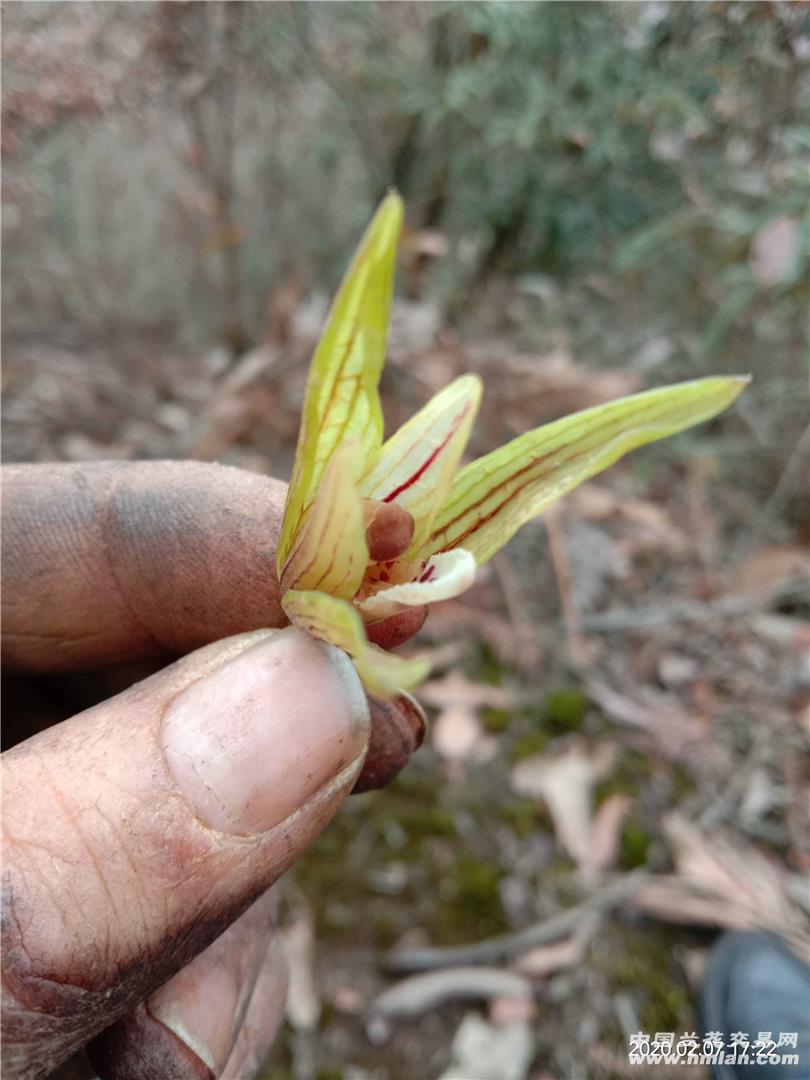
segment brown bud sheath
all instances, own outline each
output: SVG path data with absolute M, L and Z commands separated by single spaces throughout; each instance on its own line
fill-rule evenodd
M 386 562 L 397 558 L 406 551 L 412 540 L 414 531 L 414 520 L 410 513 L 399 505 L 368 499 L 363 499 L 363 508 L 366 536 L 371 562 Z
M 420 706 L 410 695 L 402 694 L 389 702 L 369 697 L 371 712 L 371 731 L 369 747 L 365 763 L 351 793 L 360 793 L 385 786 L 395 777 L 422 743 L 426 729 L 426 718 Z

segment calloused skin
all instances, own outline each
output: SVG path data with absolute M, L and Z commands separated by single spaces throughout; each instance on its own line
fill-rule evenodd
M 102 1078 L 249 1078 L 265 1056 L 282 1013 L 286 982 L 283 959 L 273 937 L 273 883 L 326 825 L 348 793 L 384 783 L 397 772 L 422 737 L 421 719 L 408 702 L 366 703 L 344 657 L 291 630 L 275 635 L 267 629 L 285 626 L 274 562 L 286 488 L 274 480 L 212 464 L 161 462 L 6 467 L 2 473 L 3 661 L 6 694 L 3 815 L 3 1073 L 7 1077 L 51 1076 L 85 1047 Z M 257 722 L 266 757 L 246 755 L 244 788 L 214 772 L 229 800 L 227 813 L 171 746 L 216 698 L 226 757 L 229 733 Z M 386 648 L 410 638 L 425 618 L 421 609 L 376 625 L 370 635 Z M 266 791 L 261 782 L 280 761 L 292 763 Z M 309 726 L 283 722 L 303 712 Z

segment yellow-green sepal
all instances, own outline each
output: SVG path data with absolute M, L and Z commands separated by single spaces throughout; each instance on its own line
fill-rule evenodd
M 448 498 L 419 554 L 423 557 L 460 546 L 473 553 L 478 566 L 487 561 L 524 524 L 574 488 L 612 464 L 630 450 L 674 434 L 713 417 L 731 404 L 750 381 L 748 377 L 712 377 L 652 390 L 579 412 L 520 436 L 504 446 L 464 467 L 457 475 Z
M 325 468 L 336 448 L 347 439 L 356 438 L 366 461 L 381 447 L 383 427 L 378 385 L 384 361 L 392 295 L 397 243 L 403 219 L 402 200 L 393 192 L 383 200 L 367 230 L 338 291 L 310 365 L 292 479 L 289 488 L 278 549 L 278 569 L 280 574 L 290 554 L 302 517 L 313 500 Z
M 280 575 L 282 589 L 320 590 L 341 598 L 352 599 L 361 584 L 369 559 L 361 499 L 357 491 L 356 482 L 362 464 L 356 439 L 338 446 L 327 466 L 316 494 L 294 538 L 293 547 Z
M 381 698 L 391 698 L 401 691 L 415 689 L 426 677 L 431 666 L 427 660 L 407 659 L 386 651 L 368 642 L 363 621 L 357 610 L 348 602 L 321 592 L 290 590 L 282 597 L 282 606 L 291 622 L 318 638 L 343 650 L 352 658 L 361 681 L 369 692 Z

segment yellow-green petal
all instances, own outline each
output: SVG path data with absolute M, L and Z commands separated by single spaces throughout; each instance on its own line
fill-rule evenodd
M 445 501 L 466 445 L 479 406 L 482 390 L 481 380 L 476 375 L 465 375 L 455 380 L 435 396 L 384 444 L 372 468 L 360 482 L 360 491 L 365 497 L 387 502 L 395 502 L 410 512 L 414 519 L 414 535 L 409 551 L 416 551 L 427 537 L 436 514 Z
M 360 450 L 357 441 L 353 440 L 338 447 L 328 464 L 314 499 L 295 537 L 294 545 L 280 576 L 283 589 L 315 589 L 348 599 L 353 597 L 361 584 L 369 559 L 361 499 L 356 488 L 356 480 L 361 467 Z
M 334 645 L 349 654 L 363 683 L 368 691 L 381 698 L 393 697 L 401 690 L 415 689 L 428 674 L 430 666 L 427 660 L 407 659 L 386 651 L 368 642 L 362 618 L 350 603 L 320 592 L 291 590 L 283 595 L 282 605 L 291 622 L 312 634 L 316 638 Z
M 644 392 L 574 414 L 522 435 L 459 471 L 448 497 L 420 554 L 423 558 L 461 545 L 472 553 L 480 566 L 509 540 L 518 528 L 585 480 L 602 471 L 632 449 L 676 433 L 715 416 L 733 402 L 748 383 L 748 377 L 711 377 Z
M 393 285 L 397 242 L 404 213 L 400 197 L 393 192 L 383 200 L 363 238 L 334 301 L 310 367 L 293 474 L 288 493 L 278 551 L 279 572 L 287 560 L 302 516 L 312 502 L 325 467 L 336 448 L 348 438 L 357 438 L 365 459 L 377 451 L 382 443 L 383 421 L 377 388 L 384 361 Z

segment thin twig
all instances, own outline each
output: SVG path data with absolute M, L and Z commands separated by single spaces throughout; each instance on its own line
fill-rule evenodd
M 529 949 L 560 939 L 577 928 L 585 918 L 595 913 L 604 913 L 633 894 L 651 878 L 647 870 L 641 868 L 615 880 L 579 904 L 521 931 L 462 946 L 416 949 L 395 949 L 386 956 L 383 962 L 386 969 L 393 972 L 413 972 L 460 965 L 495 963 L 506 960 Z
M 421 974 L 417 974 L 402 980 L 387 988 L 368 1005 L 368 1013 L 390 1017 L 412 1017 L 437 1008 L 449 1000 L 486 1000 L 496 997 L 531 997 L 532 989 L 530 981 L 521 975 L 498 968 L 479 966 L 468 966 Z
M 509 617 L 514 631 L 517 648 L 517 663 L 521 671 L 531 673 L 536 667 L 540 658 L 540 652 L 537 631 L 526 611 L 521 588 L 505 552 L 501 550 L 492 561 L 500 583 Z
M 558 510 L 554 508 L 546 513 L 544 520 L 548 536 L 550 553 L 565 623 L 567 649 L 570 661 L 576 668 L 584 667 L 589 662 L 590 652 L 587 641 L 582 631 L 581 617 L 574 601 L 571 579 L 571 570 L 562 526 Z

